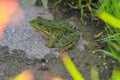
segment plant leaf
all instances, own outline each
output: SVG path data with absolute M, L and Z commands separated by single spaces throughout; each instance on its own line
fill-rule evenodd
M 99 80 L 99 75 L 98 68 L 94 67 L 92 67 L 91 70 L 91 80 Z
M 110 80 L 120 80 L 120 69 L 116 68 L 114 68 L 112 75 L 112 79 Z
M 45 8 L 47 8 L 48 0 L 41 0 L 42 4 L 44 7 Z
M 116 59 L 120 62 L 120 58 L 117 54 L 116 56 L 116 53 L 112 51 L 113 52 L 111 52 L 104 50 L 95 50 L 98 51 L 102 52 L 108 56 L 112 57 Z

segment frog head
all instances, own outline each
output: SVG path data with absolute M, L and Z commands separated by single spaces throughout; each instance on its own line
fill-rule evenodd
M 40 16 L 35 19 L 31 21 L 30 20 L 30 25 L 34 28 L 43 32 L 44 31 L 46 31 L 46 25 L 44 24 L 46 24 L 45 20 L 41 17 Z

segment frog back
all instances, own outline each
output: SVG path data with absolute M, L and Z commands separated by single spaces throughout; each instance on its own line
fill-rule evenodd
M 67 23 L 60 21 L 51 20 L 45 19 L 39 16 L 37 18 L 37 22 L 39 22 L 39 25 L 43 25 L 47 27 L 51 27 L 61 30 L 65 31 L 74 32 L 75 30 Z

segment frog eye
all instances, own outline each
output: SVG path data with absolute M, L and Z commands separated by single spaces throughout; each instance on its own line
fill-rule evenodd
M 44 25 L 40 22 L 37 24 L 42 25 Z

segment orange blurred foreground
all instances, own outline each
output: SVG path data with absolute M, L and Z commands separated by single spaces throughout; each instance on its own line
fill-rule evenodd
M 25 70 L 22 72 L 13 79 L 10 80 L 34 80 L 34 71 L 32 70 Z
M 19 6 L 18 0 L 0 0 L 0 38 L 2 36 L 2 32 L 3 33 L 6 26 L 9 21 L 10 21 L 11 17 L 15 12 L 18 8 Z
M 41 75 L 43 78 L 43 80 L 65 80 L 59 77 L 49 73 L 50 72 L 44 72 L 44 70 L 41 74 Z
M 35 79 L 35 75 L 39 75 L 37 76 L 38 78 L 36 79 L 39 79 L 42 80 L 40 79 L 45 80 L 65 80 L 59 77 L 49 73 L 49 72 L 44 71 L 38 72 L 36 74 L 36 70 L 28 69 L 29 70 L 25 70 L 19 74 L 15 77 L 10 79 L 11 80 L 34 80 Z

